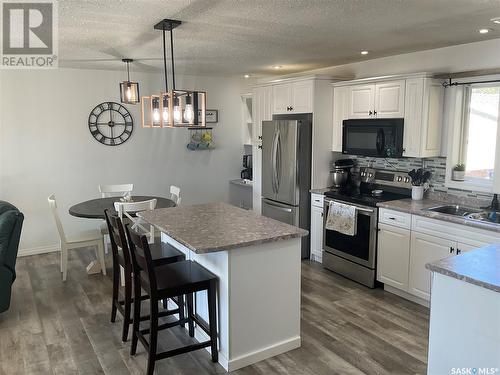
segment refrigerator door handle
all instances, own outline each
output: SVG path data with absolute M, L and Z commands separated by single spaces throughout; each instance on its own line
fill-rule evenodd
M 277 158 L 276 179 L 276 186 L 277 186 L 276 190 L 277 194 L 279 192 L 282 173 L 282 152 L 281 137 L 281 133 L 278 129 L 277 134 L 277 146 L 276 151 L 277 155 L 276 160 Z
M 276 130 L 273 135 L 273 139 L 271 153 L 272 153 L 271 157 L 272 181 L 272 185 L 273 191 L 276 195 L 278 191 L 277 174 L 277 156 L 278 138 L 279 132 Z
M 292 212 L 292 209 L 290 208 L 284 207 L 281 205 L 273 203 L 272 201 L 266 200 L 265 203 L 266 204 L 275 208 L 282 211 L 290 213 Z

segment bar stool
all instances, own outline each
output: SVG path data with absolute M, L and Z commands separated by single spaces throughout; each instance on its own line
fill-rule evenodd
M 148 353 L 147 375 L 153 375 L 155 361 L 211 346 L 212 362 L 218 362 L 217 334 L 216 299 L 217 276 L 212 273 L 197 263 L 189 260 L 173 263 L 161 266 L 155 266 L 152 259 L 147 237 L 139 234 L 132 230 L 126 224 L 126 231 L 129 243 L 134 273 L 134 301 L 133 331 L 130 355 L 135 355 L 138 341 L 142 343 Z M 182 323 L 181 319 L 171 323 L 158 324 L 158 302 L 179 295 L 187 295 L 189 335 L 194 338 L 194 322 L 209 335 L 209 340 L 162 352 L 156 353 L 157 345 L 158 331 L 176 326 Z M 208 297 L 209 323 L 208 328 L 193 312 L 193 292 L 207 291 Z M 150 295 L 150 328 L 140 330 L 141 290 L 143 289 Z M 149 333 L 149 343 L 145 338 Z
M 127 341 L 129 327 L 133 320 L 131 319 L 132 293 L 132 261 L 123 225 L 121 219 L 116 215 L 109 216 L 108 210 L 105 210 L 105 218 L 110 236 L 113 262 L 113 287 L 112 300 L 111 323 L 115 322 L 117 310 L 121 313 L 123 318 L 122 341 Z M 153 264 L 158 265 L 167 264 L 185 260 L 185 255 L 180 251 L 168 244 L 164 243 L 160 246 L 156 246 L 152 254 Z M 184 317 L 184 296 L 177 297 L 172 300 L 177 304 L 178 308 L 173 310 L 160 312 L 160 316 L 166 316 L 178 313 L 182 320 Z M 124 269 L 124 300 L 119 300 L 120 268 Z M 140 320 L 148 320 L 150 316 L 142 316 Z M 147 300 L 150 296 L 144 295 L 141 300 Z

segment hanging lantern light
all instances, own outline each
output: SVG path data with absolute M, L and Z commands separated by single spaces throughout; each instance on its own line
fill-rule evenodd
M 176 89 L 175 74 L 174 50 L 173 43 L 173 30 L 183 22 L 176 20 L 165 19 L 154 26 L 154 29 L 162 31 L 163 37 L 163 59 L 164 69 L 165 91 L 158 95 L 142 96 L 142 127 L 206 127 L 206 93 L 202 91 L 184 90 Z M 167 62 L 166 35 L 167 30 L 170 34 L 171 67 L 172 71 L 172 89 L 169 91 L 168 82 Z
M 134 60 L 126 58 L 121 60 L 126 63 L 127 75 L 127 81 L 124 81 L 119 84 L 120 90 L 120 99 L 122 103 L 129 104 L 135 104 L 140 101 L 139 90 L 139 84 L 136 82 L 131 82 L 130 77 L 129 64 Z

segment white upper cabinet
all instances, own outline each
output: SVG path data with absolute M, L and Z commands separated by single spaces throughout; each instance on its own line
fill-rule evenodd
M 373 113 L 375 105 L 375 84 L 370 84 L 368 85 L 357 85 L 349 87 L 349 109 L 348 118 L 352 119 L 359 118 L 368 118 L 373 117 Z
M 273 114 L 279 114 L 288 113 L 291 106 L 292 100 L 292 84 L 282 84 L 278 85 L 272 86 L 273 98 Z
M 313 96 L 314 82 L 310 79 L 305 81 L 301 81 L 289 83 L 273 85 L 273 113 L 276 114 L 299 113 L 313 113 Z
M 381 78 L 365 79 L 334 84 L 333 113 L 333 136 L 332 151 L 342 151 L 341 136 L 343 119 L 397 118 L 404 118 L 404 126 L 403 157 L 432 157 L 440 155 L 442 126 L 444 89 L 440 81 L 426 77 L 425 74 L 416 74 L 409 76 L 390 77 L 395 79 Z
M 342 150 L 342 132 L 343 120 L 348 117 L 349 109 L 349 102 L 350 88 L 346 86 L 341 87 L 334 87 L 333 92 L 333 132 L 332 147 L 332 151 L 341 152 Z
M 442 124 L 443 119 L 444 89 L 439 81 L 427 78 L 411 78 L 406 81 L 405 99 L 404 128 L 403 156 L 410 157 L 431 157 L 440 155 Z
M 398 80 L 372 84 L 356 85 L 350 86 L 350 96 L 349 119 L 364 118 L 400 118 L 404 117 L 404 108 L 405 80 Z
M 405 80 L 398 80 L 389 82 L 377 83 L 375 86 L 375 97 L 374 116 L 378 118 L 403 118 L 405 109 L 404 103 L 405 99 Z
M 303 81 L 301 82 L 297 82 L 292 84 L 291 97 L 292 95 L 292 108 L 291 112 L 298 113 L 313 113 L 313 95 L 314 81 Z

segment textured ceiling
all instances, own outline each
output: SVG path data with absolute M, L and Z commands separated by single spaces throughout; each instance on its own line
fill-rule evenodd
M 264 0 L 60 0 L 59 5 L 59 46 L 60 66 L 89 68 L 120 69 L 122 56 L 139 60 L 133 65 L 135 70 L 154 70 L 162 68 L 162 51 L 161 32 L 153 30 L 153 25 L 164 18 L 181 19 L 184 23 L 174 31 L 175 40 L 176 72 L 190 74 L 230 75 L 249 73 L 255 75 L 276 74 L 271 65 L 281 65 L 280 74 L 290 73 L 402 53 L 500 37 L 500 25 L 490 22 L 491 18 L 500 16 L 500 0 Z M 483 26 L 494 30 L 488 34 L 482 35 L 475 31 Z M 365 49 L 371 51 L 367 57 L 358 53 Z

